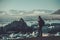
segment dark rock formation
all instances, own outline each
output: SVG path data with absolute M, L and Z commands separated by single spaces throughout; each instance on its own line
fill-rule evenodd
M 52 29 L 47 33 L 56 34 L 58 32 L 60 32 L 60 23 L 53 23 L 50 25 L 55 27 L 54 28 L 50 28 Z
M 5 26 L 4 29 L 5 32 L 13 32 L 11 31 L 16 32 L 28 33 L 32 33 L 33 32 L 33 28 L 27 26 L 26 22 L 21 18 L 19 21 L 14 21 L 11 23 Z

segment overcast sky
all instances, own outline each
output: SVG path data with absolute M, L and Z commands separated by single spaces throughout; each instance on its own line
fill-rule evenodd
M 40 9 L 44 9 L 53 10 L 60 9 L 60 0 L 0 0 L 0 11 L 3 10 L 12 10 L 10 9 L 19 10 L 27 10 Z

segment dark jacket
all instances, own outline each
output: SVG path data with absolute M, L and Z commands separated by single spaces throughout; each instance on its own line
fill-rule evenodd
M 41 29 L 42 25 L 43 27 L 45 23 L 44 21 L 41 17 L 40 15 L 38 19 L 40 20 L 38 20 L 38 24 Z

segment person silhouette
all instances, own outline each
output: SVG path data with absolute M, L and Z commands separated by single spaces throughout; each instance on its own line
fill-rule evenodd
M 42 16 L 39 16 L 38 19 L 38 26 L 39 24 L 38 31 L 38 36 L 36 37 L 42 37 L 42 28 L 45 24 L 44 20 L 40 17 Z

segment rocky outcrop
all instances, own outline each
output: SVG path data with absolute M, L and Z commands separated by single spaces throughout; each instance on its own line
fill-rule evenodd
M 10 32 L 8 31 L 12 32 L 11 31 L 15 32 L 19 32 L 26 33 L 31 32 L 29 33 L 33 32 L 33 28 L 27 26 L 26 22 L 21 18 L 19 21 L 14 21 L 11 23 L 5 26 L 4 29 L 5 32 Z

